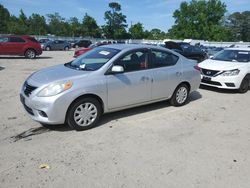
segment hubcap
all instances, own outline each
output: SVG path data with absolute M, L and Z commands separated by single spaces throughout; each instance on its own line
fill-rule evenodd
M 176 97 L 176 101 L 180 104 L 184 103 L 185 102 L 187 98 L 188 92 L 186 87 L 180 87 L 177 92 Z
M 88 126 L 93 123 L 96 119 L 97 115 L 97 109 L 95 105 L 91 103 L 84 103 L 80 105 L 76 108 L 76 109 L 74 113 L 74 120 L 77 125 L 82 126 Z
M 30 58 L 34 58 L 35 54 L 33 51 L 29 50 L 28 52 L 27 50 L 27 56 Z

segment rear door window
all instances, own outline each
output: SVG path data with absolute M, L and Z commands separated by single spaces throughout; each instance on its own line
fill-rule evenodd
M 150 64 L 150 68 L 166 67 L 175 65 L 177 62 L 179 58 L 179 57 L 169 52 L 158 51 L 156 50 L 152 50 L 151 55 Z

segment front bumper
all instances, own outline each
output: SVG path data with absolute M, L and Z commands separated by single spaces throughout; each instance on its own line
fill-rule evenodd
M 204 85 L 210 86 L 218 88 L 229 89 L 239 89 L 241 84 L 241 80 L 243 80 L 238 76 L 240 75 L 234 76 L 219 76 L 221 75 L 214 77 L 210 77 L 205 75 L 201 75 L 201 84 Z
M 50 124 L 63 124 L 65 121 L 65 119 L 68 107 L 69 107 L 70 103 L 65 97 L 67 96 L 63 95 L 59 95 L 61 94 L 51 97 L 39 97 L 30 95 L 29 97 L 26 96 L 22 90 L 20 94 L 20 99 L 28 115 L 34 120 L 41 123 Z

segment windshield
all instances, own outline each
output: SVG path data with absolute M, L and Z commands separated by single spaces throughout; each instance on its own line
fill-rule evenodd
M 222 61 L 239 62 L 249 62 L 250 60 L 250 51 L 238 50 L 223 50 L 221 51 L 214 55 L 215 56 L 211 59 Z
M 105 64 L 120 51 L 116 49 L 97 47 L 80 56 L 80 57 L 69 63 L 66 63 L 65 66 L 67 66 L 67 67 L 79 70 L 92 71 L 98 70 L 100 68 Z

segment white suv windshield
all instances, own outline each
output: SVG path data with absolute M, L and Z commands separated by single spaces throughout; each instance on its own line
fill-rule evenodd
M 97 70 L 103 66 L 105 64 L 120 51 L 116 49 L 97 47 L 84 54 L 73 61 L 69 63 L 65 64 L 65 66 L 79 70 L 93 71 Z
M 236 62 L 244 62 L 242 63 L 249 62 L 250 60 L 250 51 L 238 50 L 224 50 L 216 54 L 215 55 L 213 58 L 215 60 L 225 61 Z

